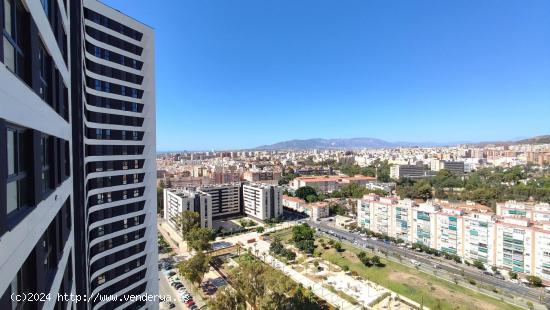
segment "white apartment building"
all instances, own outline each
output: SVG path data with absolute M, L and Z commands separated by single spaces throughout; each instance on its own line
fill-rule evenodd
M 283 212 L 282 199 L 282 191 L 280 187 L 267 184 L 255 183 L 243 185 L 242 189 L 243 193 L 243 208 L 246 215 L 253 217 L 262 221 L 280 216 Z
M 308 215 L 311 219 L 312 220 L 316 221 L 320 219 L 320 218 L 324 218 L 329 216 L 329 204 L 326 202 L 315 202 L 317 203 L 312 203 L 308 204 L 303 207 L 304 211 L 304 213 Z
M 400 239 L 406 242 L 412 243 L 414 239 L 412 234 L 413 214 L 413 208 L 416 207 L 416 203 L 410 199 L 404 199 L 398 201 L 397 205 L 394 206 L 395 210 L 392 218 L 392 222 L 393 228 L 392 227 L 393 237 Z
M 463 243 L 464 247 L 462 257 L 467 260 L 471 261 L 478 260 L 488 265 L 492 266 L 496 264 L 495 256 L 496 224 L 496 219 L 494 213 L 489 213 L 471 212 L 463 216 L 464 234 L 464 239 Z
M 463 252 L 463 238 L 462 238 L 464 230 L 463 219 L 464 210 L 450 207 L 442 207 L 441 212 L 437 213 L 436 218 L 436 231 L 437 235 L 436 242 L 436 249 L 440 251 L 461 256 Z
M 282 201 L 283 207 L 285 207 L 293 210 L 299 212 L 304 212 L 304 208 L 307 203 L 306 201 L 300 198 L 284 195 L 282 197 Z
M 180 214 L 185 211 L 190 211 L 197 212 L 200 216 L 200 223 L 202 228 L 212 228 L 212 197 L 208 194 L 196 191 L 184 189 L 164 189 L 163 194 L 164 200 L 164 207 L 163 218 L 177 231 L 178 226 L 175 219 Z
M 534 272 L 534 261 L 535 257 L 534 248 L 534 232 L 529 219 L 518 217 L 506 217 L 501 219 L 497 226 L 496 241 L 496 265 L 516 272 L 529 274 Z
M 420 243 L 443 252 L 454 254 L 470 262 L 478 260 L 488 267 L 493 266 L 527 275 L 535 275 L 550 283 L 550 222 L 545 217 L 550 211 L 550 205 L 543 203 L 524 203 L 512 201 L 500 204 L 496 216 L 487 207 L 470 203 L 449 203 L 445 201 L 430 201 L 419 204 L 407 199 L 398 200 L 394 197 L 380 197 L 370 193 L 357 201 L 357 222 L 359 227 L 367 229 L 412 243 Z
M 432 248 L 436 248 L 438 235 L 437 234 L 437 214 L 441 207 L 438 205 L 430 201 L 419 204 L 419 206 L 413 209 L 413 222 L 412 229 L 413 243 L 417 243 L 425 245 Z

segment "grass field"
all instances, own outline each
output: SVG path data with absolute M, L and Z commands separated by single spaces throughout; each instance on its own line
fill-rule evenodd
M 336 252 L 333 248 L 323 249 L 319 244 L 315 251 L 319 253 L 323 259 L 339 266 L 347 265 L 350 269 L 362 277 L 387 288 L 396 293 L 404 296 L 433 309 L 460 309 L 515 310 L 520 308 L 463 287 L 398 263 L 381 258 L 386 267 L 365 267 L 355 255 L 361 251 L 347 244 L 342 244 L 343 252 Z M 291 236 L 290 229 L 273 234 L 284 240 L 288 240 Z
M 332 248 L 327 250 L 322 249 L 319 245 L 316 251 L 320 252 L 322 258 L 339 266 L 347 265 L 350 269 L 364 278 L 386 287 L 392 291 L 409 298 L 432 309 L 486 309 L 490 310 L 507 309 L 511 310 L 519 308 L 488 296 L 471 290 L 420 271 L 382 258 L 385 267 L 367 267 L 362 264 L 356 256 L 361 250 L 346 244 L 342 244 L 343 252 L 337 252 Z

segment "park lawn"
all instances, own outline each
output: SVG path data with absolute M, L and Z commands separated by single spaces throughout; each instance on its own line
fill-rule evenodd
M 285 229 L 281 230 L 271 233 L 272 238 L 279 237 L 281 241 L 288 241 L 291 239 L 292 235 L 292 230 L 290 229 Z
M 381 258 L 382 263 L 384 263 L 386 267 L 367 267 L 362 264 L 356 256 L 361 250 L 346 244 L 342 244 L 343 252 L 336 252 L 332 247 L 327 250 L 318 245 L 315 251 L 320 252 L 322 258 L 334 264 L 341 266 L 347 265 L 350 269 L 362 277 L 389 289 L 397 294 L 402 295 L 426 306 L 432 309 L 481 309 L 494 310 L 507 309 L 514 310 L 519 308 L 488 296 L 468 289 L 412 268 Z

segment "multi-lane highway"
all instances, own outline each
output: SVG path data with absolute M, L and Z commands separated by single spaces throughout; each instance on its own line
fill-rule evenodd
M 431 269 L 435 269 L 434 265 L 437 265 L 437 269 L 444 270 L 459 277 L 463 276 L 473 279 L 477 282 L 493 286 L 511 295 L 518 296 L 537 302 L 542 298 L 542 303 L 549 307 L 550 305 L 550 295 L 540 289 L 528 287 L 520 284 L 516 284 L 493 276 L 484 274 L 480 270 L 444 259 L 436 259 L 429 255 L 383 242 L 379 240 L 366 239 L 365 237 L 353 232 L 336 228 L 323 222 L 315 222 L 309 220 L 305 222 L 323 232 L 330 232 L 331 235 L 355 244 L 355 246 L 362 248 L 372 248 L 398 254 L 405 259 L 413 259 L 419 262 L 424 268 Z

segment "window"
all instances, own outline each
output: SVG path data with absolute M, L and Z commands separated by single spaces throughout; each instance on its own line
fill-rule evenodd
M 53 172 L 52 174 L 53 166 L 53 143 L 54 139 L 53 137 L 43 136 L 41 139 L 41 153 L 42 175 L 42 189 L 44 194 L 48 193 L 48 192 L 54 188 L 53 179 Z
M 11 287 L 11 295 L 15 295 L 23 293 L 22 288 L 22 276 L 21 269 L 15 276 L 11 282 L 10 289 Z M 12 310 L 21 309 L 22 307 L 22 299 L 20 299 L 19 303 L 15 298 L 11 298 L 11 308 Z
M 41 2 L 41 4 L 43 8 L 46 15 L 47 16 L 49 16 L 49 0 L 40 0 Z
M 38 51 L 39 75 L 40 81 L 39 96 L 45 101 L 50 104 L 52 103 L 50 90 L 49 89 L 51 70 L 51 64 L 49 58 L 49 56 L 46 51 L 43 45 L 41 44 Z
M 24 58 L 28 56 L 28 38 L 29 34 L 28 29 L 28 22 L 27 13 L 23 8 L 19 0 L 4 0 L 4 31 L 3 36 L 4 62 L 7 68 L 24 80 L 28 82 L 27 67 L 26 69 Z
M 98 276 L 98 281 L 97 279 L 98 285 L 104 284 L 102 283 L 105 283 L 106 279 L 105 274 L 102 274 Z
M 29 166 L 28 162 L 29 150 L 29 142 L 27 138 L 27 132 L 22 129 L 8 127 L 6 132 L 7 150 L 7 183 L 6 187 L 7 193 L 7 213 L 8 215 L 28 205 L 30 201 L 32 190 L 29 181 L 29 177 L 30 173 L 26 172 Z

